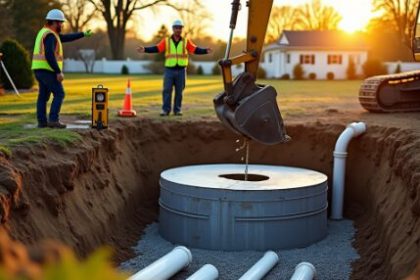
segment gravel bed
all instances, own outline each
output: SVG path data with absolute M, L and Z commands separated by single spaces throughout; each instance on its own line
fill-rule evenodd
M 334 280 L 349 279 L 351 272 L 351 262 L 355 260 L 359 257 L 356 251 L 352 246 L 353 237 L 355 232 L 352 221 L 348 220 L 340 221 L 329 221 L 328 226 L 328 236 L 323 240 L 306 248 L 289 250 L 280 250 L 275 252 L 279 255 L 279 262 L 264 279 L 290 279 L 294 271 L 295 266 L 300 262 L 304 261 L 312 263 L 315 267 L 317 271 L 317 279 L 327 280 L 329 279 Z M 251 251 L 237 252 L 229 252 L 194 249 L 190 248 L 193 256 L 193 260 L 190 266 L 185 270 L 177 274 L 173 279 L 185 279 L 196 271 L 204 264 L 209 263 L 217 267 L 219 274 L 219 279 L 227 280 L 240 278 L 249 268 L 263 256 L 264 252 Z M 134 258 L 125 262 L 120 265 L 120 269 L 133 273 L 137 272 L 173 249 L 175 245 L 163 239 L 158 232 L 158 224 L 151 224 L 147 228 L 137 245 L 134 249 L 138 255 Z

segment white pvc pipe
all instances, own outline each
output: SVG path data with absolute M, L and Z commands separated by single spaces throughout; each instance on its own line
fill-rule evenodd
M 183 246 L 176 247 L 170 252 L 140 271 L 130 277 L 128 280 L 164 280 L 168 279 L 174 275 L 182 269 L 188 266 L 192 261 L 192 255 L 189 249 Z
M 336 142 L 335 149 L 333 154 L 334 158 L 333 177 L 332 198 L 332 202 L 331 219 L 339 220 L 343 218 L 342 214 L 343 210 L 344 192 L 345 173 L 347 152 L 347 147 L 352 138 L 356 137 L 362 134 L 366 131 L 366 124 L 362 122 L 349 124 L 345 130 L 341 134 Z
M 267 251 L 262 258 L 249 269 L 239 280 L 257 280 L 261 279 L 277 264 L 279 259 L 277 254 L 275 252 L 271 251 Z
M 311 280 L 315 278 L 316 274 L 316 270 L 314 266 L 310 263 L 306 262 L 301 262 L 295 267 L 295 271 L 290 280 Z
M 214 280 L 218 279 L 219 275 L 218 271 L 216 267 L 210 264 L 207 264 L 203 266 L 192 275 L 185 280 Z

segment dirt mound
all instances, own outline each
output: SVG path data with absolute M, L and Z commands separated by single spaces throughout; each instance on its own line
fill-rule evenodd
M 45 145 L 15 150 L 12 159 L 0 158 L 0 193 L 3 224 L 7 226 L 11 235 L 27 244 L 32 244 L 44 238 L 58 239 L 74 249 L 82 257 L 104 243 L 116 247 L 118 260 L 126 259 L 131 252 L 128 248 L 137 241 L 143 228 L 157 217 L 158 183 L 159 175 L 162 170 L 177 166 L 204 163 L 224 163 L 239 162 L 243 154 L 235 152 L 237 136 L 224 128 L 216 121 L 160 122 L 140 119 L 112 123 L 111 129 L 104 131 L 83 131 L 83 141 L 65 149 L 50 143 Z M 353 279 L 398 279 L 406 276 L 413 270 L 420 255 L 420 162 L 415 153 L 420 149 L 420 135 L 412 129 L 392 128 L 381 126 L 369 126 L 367 133 L 350 144 L 347 170 L 345 214 L 355 220 L 358 231 L 355 243 L 361 257 L 354 265 Z M 327 174 L 331 179 L 332 153 L 337 137 L 345 127 L 341 124 L 309 123 L 292 122 L 287 124 L 288 133 L 294 139 L 285 145 L 265 146 L 252 143 L 250 159 L 251 163 L 280 164 L 314 169 Z
M 13 237 L 27 244 L 32 244 L 44 238 L 58 239 L 75 249 L 79 256 L 84 256 L 98 246 L 109 244 L 116 248 L 118 258 L 125 258 L 131 244 L 128 240 L 138 237 L 143 227 L 155 219 L 156 215 L 155 203 L 150 203 L 151 199 L 149 189 L 145 187 L 145 174 L 141 175 L 139 162 L 131 159 L 139 148 L 126 141 L 133 137 L 132 131 L 127 127 L 104 132 L 90 131 L 84 133 L 84 140 L 66 149 L 53 143 L 16 149 L 10 161 L 2 157 L 0 177 L 1 193 L 1 206 L 4 214 L 2 220 Z

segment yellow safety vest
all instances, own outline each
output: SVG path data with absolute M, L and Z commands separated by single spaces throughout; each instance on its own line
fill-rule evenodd
M 165 53 L 165 67 L 184 66 L 185 68 L 188 64 L 187 40 L 184 38 L 179 42 L 177 46 L 175 46 L 175 44 L 171 37 L 168 37 L 166 42 Z
M 52 30 L 44 26 L 38 33 L 35 42 L 33 54 L 32 65 L 32 70 L 48 70 L 54 72 L 54 71 L 50 66 L 46 59 L 45 55 L 45 51 L 44 40 L 48 34 L 52 34 L 56 37 L 57 41 L 56 49 L 54 53 L 60 70 L 62 71 L 63 67 L 63 49 L 61 41 L 58 34 Z

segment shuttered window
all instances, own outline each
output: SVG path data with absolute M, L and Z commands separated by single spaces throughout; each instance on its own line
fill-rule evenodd
M 327 60 L 328 59 L 327 63 L 330 64 L 342 64 L 342 55 L 328 55 L 328 56 Z
M 305 55 L 300 55 L 300 64 L 315 64 L 315 55 L 311 54 L 303 54 Z

